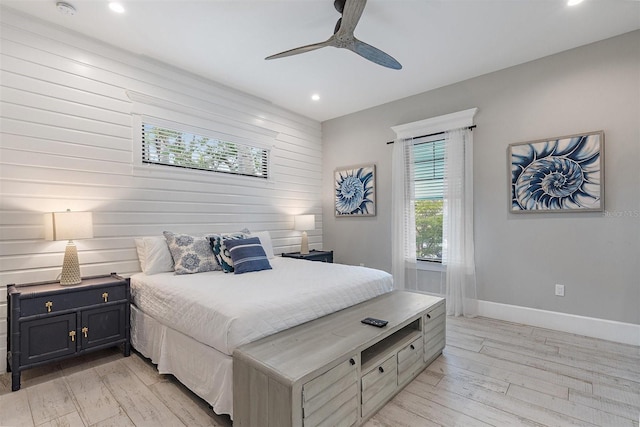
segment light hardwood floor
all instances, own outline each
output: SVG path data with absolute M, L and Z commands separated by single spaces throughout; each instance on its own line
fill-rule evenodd
M 640 415 L 640 348 L 538 328 L 483 318 L 469 319 L 447 317 L 447 345 L 443 354 L 367 423 L 366 427 L 488 426 L 638 426 Z M 10 393 L 10 374 L 0 375 L 0 426 L 231 426 L 230 418 L 216 416 L 203 401 L 195 396 L 171 376 L 159 375 L 151 363 L 135 353 L 127 359 L 114 349 L 23 372 L 22 390 Z

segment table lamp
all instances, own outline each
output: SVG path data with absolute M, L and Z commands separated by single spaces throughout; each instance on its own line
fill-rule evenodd
M 315 229 L 315 215 L 298 215 L 294 217 L 294 229 L 302 232 L 302 236 L 300 254 L 309 254 L 308 237 L 306 231 Z
M 77 249 L 73 240 L 89 238 L 93 237 L 92 212 L 72 212 L 68 210 L 65 212 L 56 212 L 45 214 L 45 240 L 68 240 L 65 252 L 60 282 L 62 286 L 81 284 L 81 279 Z

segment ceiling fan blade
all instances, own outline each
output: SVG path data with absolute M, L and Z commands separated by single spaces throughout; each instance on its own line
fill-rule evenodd
M 342 20 L 339 28 L 336 34 L 337 37 L 352 35 L 356 26 L 360 19 L 366 4 L 367 0 L 346 0 L 342 14 Z
M 308 52 L 319 49 L 325 47 L 334 45 L 334 38 L 333 36 L 324 42 L 316 43 L 299 47 L 285 51 L 269 56 L 265 58 L 267 60 L 276 59 Z
M 332 33 L 336 34 L 340 27 L 341 26 L 342 18 L 339 18 L 337 22 L 336 23 L 334 30 L 334 32 Z
M 402 65 L 395 59 L 386 53 L 366 43 L 354 38 L 354 43 L 348 47 L 349 49 L 368 60 L 385 67 L 398 70 L 402 69 Z

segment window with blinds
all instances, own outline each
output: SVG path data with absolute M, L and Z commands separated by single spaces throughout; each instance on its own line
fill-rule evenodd
M 414 166 L 415 206 L 416 236 L 416 255 L 419 260 L 442 262 L 443 202 L 445 158 L 445 139 L 437 139 L 436 140 L 415 142 L 413 146 Z
M 441 200 L 443 196 L 445 143 L 444 139 L 434 141 L 426 142 L 419 142 L 413 145 L 414 163 L 414 170 L 415 196 L 416 200 Z
M 153 164 L 239 175 L 268 179 L 268 164 L 269 150 L 259 147 L 216 139 L 196 134 L 142 122 L 142 163 Z

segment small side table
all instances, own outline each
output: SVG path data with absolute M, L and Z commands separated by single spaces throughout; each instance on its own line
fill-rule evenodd
M 22 370 L 108 347 L 122 345 L 124 357 L 130 356 L 130 281 L 113 273 L 112 275 L 83 278 L 80 284 L 72 286 L 62 286 L 57 282 L 50 282 L 15 285 L 8 285 L 9 319 L 9 338 L 8 365 L 12 374 L 12 392 L 20 389 L 20 375 Z
M 322 262 L 333 263 L 333 251 L 326 251 L 310 250 L 309 254 L 300 254 L 300 252 L 282 253 L 283 257 L 291 258 L 308 260 L 313 261 L 318 261 Z

